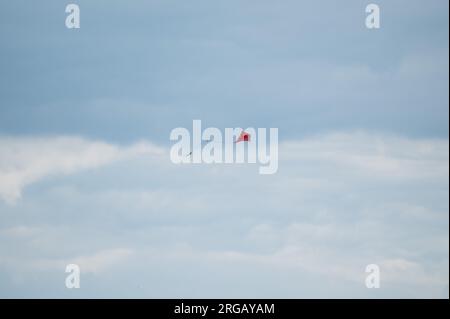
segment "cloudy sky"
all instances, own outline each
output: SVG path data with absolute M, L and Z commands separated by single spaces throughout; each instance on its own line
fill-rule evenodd
M 259 0 L 244 1 L 176 0 L 128 1 L 76 0 L 81 10 L 81 29 L 66 29 L 65 2 L 55 0 L 23 1 L 1 1 L 0 12 L 0 297 L 126 297 L 175 298 L 179 297 L 350 298 L 449 298 L 449 22 L 447 1 L 375 1 L 381 8 L 381 29 L 369 30 L 365 25 L 367 1 Z M 201 119 L 204 127 L 275 127 L 279 129 L 279 169 L 275 175 L 259 175 L 256 165 L 175 165 L 169 159 L 171 129 L 178 127 L 191 128 L 193 119 Z M 65 266 L 71 262 L 81 266 L 81 289 L 65 288 Z M 376 263 L 382 272 L 380 289 L 365 288 L 365 266 Z

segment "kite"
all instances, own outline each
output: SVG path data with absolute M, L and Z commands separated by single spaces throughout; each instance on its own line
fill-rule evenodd
M 236 143 L 243 142 L 241 141 L 248 142 L 250 141 L 250 136 L 251 138 L 250 134 L 244 131 L 243 130 L 238 138 L 235 142 Z
M 241 142 L 249 142 L 251 137 L 251 135 L 243 130 L 236 141 L 234 141 L 235 144 Z M 212 139 L 208 139 L 210 140 L 202 141 L 202 145 L 204 143 L 207 143 L 213 141 Z M 189 157 L 192 156 L 193 151 L 190 151 L 188 155 L 185 157 Z

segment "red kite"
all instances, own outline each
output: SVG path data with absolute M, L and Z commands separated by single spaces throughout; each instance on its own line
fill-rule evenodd
M 236 143 L 244 141 L 245 142 L 249 142 L 250 140 L 250 136 L 251 138 L 250 134 L 244 131 L 242 131 L 240 135 L 236 141 L 234 142 Z

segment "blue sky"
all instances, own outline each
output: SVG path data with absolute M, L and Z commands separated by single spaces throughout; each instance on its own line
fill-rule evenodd
M 75 1 L 81 8 L 81 29 L 71 31 L 64 26 L 67 1 L 3 1 L 0 6 L 0 211 L 0 297 L 369 297 L 448 297 L 448 206 L 449 150 L 448 1 L 372 1 L 381 7 L 381 29 L 371 31 L 364 26 L 366 1 L 130 1 Z M 201 119 L 204 127 L 278 127 L 280 140 L 278 174 L 262 177 L 252 165 L 224 165 L 176 166 L 169 161 L 170 131 L 176 127 L 191 127 L 193 119 Z M 77 261 L 82 267 L 82 289 L 65 289 L 65 264 Z M 382 288 L 366 289 L 364 267 L 372 262 L 381 265 Z

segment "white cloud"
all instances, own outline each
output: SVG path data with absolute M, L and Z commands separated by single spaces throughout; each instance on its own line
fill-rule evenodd
M 404 179 L 439 178 L 449 175 L 449 141 L 442 139 L 411 139 L 393 136 L 372 134 L 360 132 L 352 133 L 335 133 L 317 136 L 298 141 L 287 142 L 283 144 L 280 153 L 283 159 L 290 161 L 313 162 L 329 166 L 337 166 L 351 175 L 368 177 L 369 176 Z
M 27 272 L 32 271 L 50 271 L 63 272 L 67 264 L 74 264 L 79 265 L 82 273 L 89 273 L 98 274 L 104 271 L 108 270 L 125 262 L 134 254 L 133 250 L 126 248 L 114 248 L 112 249 L 103 249 L 89 254 L 71 257 L 61 258 L 54 257 L 40 258 L 36 258 L 32 260 L 28 260 L 17 256 L 12 256 L 0 258 L 0 265 L 16 268 L 19 266 L 22 270 Z
M 32 227 L 23 225 L 20 225 L 9 228 L 0 230 L 0 236 L 10 237 L 17 238 L 28 238 L 33 236 L 41 232 L 41 230 L 37 227 Z
M 349 176 L 397 179 L 416 179 L 449 176 L 449 140 L 438 139 L 418 140 L 356 132 L 354 133 L 335 133 L 280 143 L 280 154 L 281 168 L 285 165 L 290 167 L 294 164 L 300 169 L 304 166 L 314 163 L 326 170 L 345 170 Z M 127 147 L 74 137 L 23 138 L 8 137 L 0 137 L 0 198 L 10 204 L 14 203 L 20 198 L 24 187 L 49 176 L 69 174 L 106 165 L 113 162 L 143 156 L 163 156 L 167 151 L 149 142 L 140 142 Z M 298 175 L 296 180 L 307 187 L 320 187 L 324 181 Z M 213 174 L 218 173 L 216 169 L 206 171 Z
M 123 147 L 103 142 L 92 141 L 76 137 L 46 137 L 42 138 L 0 137 L 0 198 L 10 204 L 15 203 L 21 196 L 23 188 L 28 185 L 49 176 L 74 173 L 82 170 L 94 168 L 116 161 L 143 155 L 161 155 L 163 150 L 146 142 L 141 142 L 127 147 Z
M 225 275 L 223 285 L 233 283 L 233 273 L 242 275 L 240 284 L 248 287 L 241 291 L 246 297 L 255 292 L 252 280 L 266 272 L 268 280 L 273 280 L 271 291 L 281 297 L 305 295 L 314 289 L 314 296 L 352 297 L 367 293 L 364 284 L 366 264 L 378 263 L 382 271 L 382 296 L 443 297 L 448 283 L 448 217 L 448 139 L 414 139 L 362 132 L 326 134 L 280 143 L 280 170 L 272 176 L 259 176 L 256 165 L 176 165 L 171 163 L 167 151 L 159 148 L 156 158 L 129 148 L 99 143 L 113 150 L 106 160 L 93 161 L 102 165 L 121 159 L 125 161 L 104 169 L 98 174 L 83 174 L 68 183 L 60 180 L 38 187 L 35 192 L 23 198 L 23 205 L 3 206 L 14 214 L 3 214 L 5 223 L 0 233 L 3 242 L 0 266 L 12 273 L 20 273 L 22 264 L 41 272 L 62 269 L 68 263 L 78 263 L 84 271 L 94 273 L 93 280 L 99 280 L 103 272 L 121 264 L 113 270 L 138 282 L 142 279 L 129 274 L 148 271 L 146 282 L 167 298 L 177 296 L 174 275 L 193 265 L 200 267 L 197 274 L 206 278 L 202 282 L 213 281 L 213 275 L 222 271 Z M 294 278 L 286 281 L 286 285 L 296 285 L 296 289 L 282 292 L 274 274 L 281 274 Z M 303 286 L 304 278 L 314 278 L 314 283 Z M 216 290 L 204 284 L 204 291 L 218 294 Z M 133 295 L 136 289 L 131 285 L 124 287 Z M 52 152 L 66 154 L 59 145 Z M 83 145 L 98 144 L 83 139 Z M 104 247 L 128 247 L 124 249 L 109 249 Z M 119 183 L 108 182 L 117 178 Z
M 79 265 L 83 272 L 92 273 L 99 273 L 124 261 L 130 257 L 133 253 L 133 251 L 129 249 L 121 248 L 115 249 L 110 249 L 99 251 L 92 255 L 84 256 L 77 257 L 73 259 L 67 260 L 66 263 L 73 263 Z

